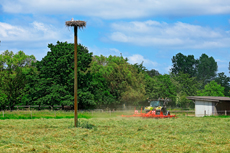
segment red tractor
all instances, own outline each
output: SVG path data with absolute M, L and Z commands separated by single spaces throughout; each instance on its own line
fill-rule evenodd
M 138 112 L 136 109 L 135 112 L 133 115 L 127 115 L 129 116 L 125 115 L 127 116 L 122 115 L 122 117 L 140 117 L 157 118 L 168 118 L 177 117 L 174 115 L 170 115 L 170 113 L 171 112 L 167 111 L 166 106 L 167 104 L 170 100 L 166 98 L 165 99 L 161 99 L 159 98 L 158 100 L 154 100 L 148 99 L 148 102 L 150 102 L 150 106 L 145 107 L 145 112 L 147 113 L 142 113 L 142 109 L 140 114 L 139 112 L 138 114 Z

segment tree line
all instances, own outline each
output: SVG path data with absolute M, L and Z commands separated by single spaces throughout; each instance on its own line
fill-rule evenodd
M 214 58 L 202 53 L 199 59 L 195 59 L 193 55 L 184 55 L 180 53 L 172 57 L 172 68 L 170 74 L 160 74 L 156 69 L 148 70 L 143 66 L 143 62 L 140 64 L 129 64 L 128 59 L 121 56 L 94 56 L 84 45 L 78 44 L 78 67 L 77 71 L 78 79 L 78 109 L 87 109 L 107 107 L 114 108 L 118 105 L 122 104 L 131 105 L 140 105 L 145 103 L 147 98 L 152 98 L 157 99 L 160 97 L 169 98 L 173 101 L 169 104 L 173 107 L 194 107 L 194 103 L 186 98 L 188 96 L 204 95 L 205 96 L 230 96 L 229 92 L 230 88 L 229 82 L 230 78 L 223 73 L 217 74 L 217 63 Z M 58 41 L 56 45 L 48 44 L 50 50 L 47 54 L 41 61 L 37 61 L 33 55 L 30 56 L 21 51 L 15 54 L 11 51 L 7 50 L 0 55 L 0 108 L 4 109 L 8 108 L 12 110 L 15 105 L 36 105 L 40 106 L 44 105 L 55 106 L 53 105 L 69 106 L 73 106 L 74 100 L 74 44 L 65 42 Z

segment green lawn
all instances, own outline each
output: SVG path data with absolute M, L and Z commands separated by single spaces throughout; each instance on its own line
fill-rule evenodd
M 197 152 L 230 152 L 230 118 L 224 118 L 206 117 L 200 118 L 194 117 L 180 116 L 175 119 L 154 119 L 132 118 L 124 118 L 108 113 L 93 113 L 94 117 L 89 119 L 79 118 L 81 127 L 75 128 L 73 126 L 73 119 L 30 119 L 10 119 L 0 120 L 0 152 L 132 152 Z

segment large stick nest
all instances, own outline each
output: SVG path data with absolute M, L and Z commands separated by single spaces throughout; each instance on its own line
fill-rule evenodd
M 79 21 L 67 21 L 65 22 L 66 26 L 76 26 L 80 28 L 86 27 L 86 23 L 87 22 L 83 21 L 77 20 Z

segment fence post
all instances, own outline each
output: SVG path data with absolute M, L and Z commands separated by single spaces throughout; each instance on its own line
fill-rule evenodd
M 110 111 L 110 117 L 111 115 L 111 109 Z
M 204 116 L 206 116 L 206 110 L 204 110 Z
M 56 110 L 55 112 L 55 119 L 56 117 Z
M 227 116 L 227 110 L 225 110 L 225 116 Z
M 4 110 L 2 111 L 3 113 L 3 119 L 4 117 Z
M 32 110 L 31 112 L 31 120 L 32 118 Z

